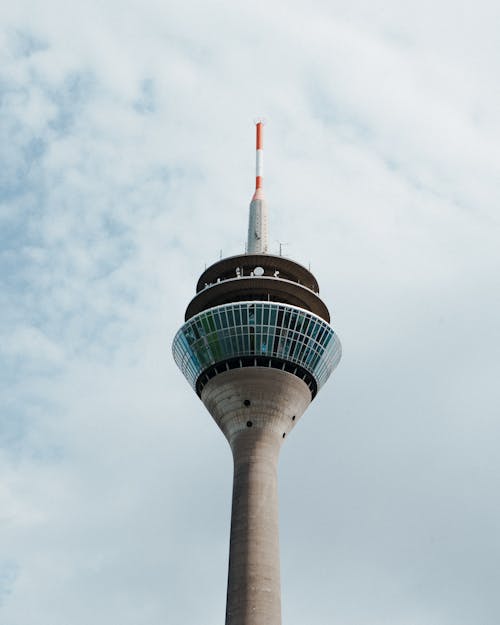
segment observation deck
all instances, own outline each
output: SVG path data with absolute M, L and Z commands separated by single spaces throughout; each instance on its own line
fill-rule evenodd
M 188 305 L 185 316 L 185 321 L 205 310 L 221 304 L 249 300 L 277 302 L 300 307 L 322 318 L 328 323 L 330 319 L 328 308 L 319 296 L 319 286 L 312 273 L 301 265 L 287 258 L 266 254 L 247 254 L 225 258 L 206 269 L 198 280 L 195 296 Z
M 341 344 L 330 325 L 317 315 L 296 306 L 271 302 L 247 301 L 220 305 L 201 312 L 189 319 L 176 334 L 173 344 L 174 359 L 188 381 L 200 396 L 204 386 L 214 376 L 230 369 L 253 366 L 281 369 L 299 377 L 308 385 L 312 399 L 337 365 L 341 356 Z

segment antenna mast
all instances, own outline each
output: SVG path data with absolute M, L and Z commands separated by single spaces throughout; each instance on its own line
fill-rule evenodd
M 263 254 L 268 253 L 268 217 L 267 204 L 264 198 L 262 186 L 263 180 L 263 121 L 258 121 L 256 125 L 256 182 L 255 191 L 250 204 L 249 213 L 248 239 L 247 250 L 247 254 Z

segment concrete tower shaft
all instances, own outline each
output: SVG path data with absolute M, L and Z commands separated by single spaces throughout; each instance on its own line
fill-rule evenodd
M 281 445 L 311 401 L 310 389 L 301 379 L 287 372 L 260 367 L 250 369 L 235 369 L 214 377 L 203 389 L 201 399 L 226 437 L 232 449 L 234 468 L 230 547 L 226 616 L 226 625 L 280 625 L 281 611 L 277 469 Z

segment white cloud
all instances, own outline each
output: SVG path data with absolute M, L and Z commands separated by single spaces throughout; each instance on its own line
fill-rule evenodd
M 170 344 L 205 263 L 242 250 L 253 177 L 252 119 L 266 115 L 266 188 L 271 209 L 272 241 L 286 241 L 285 253 L 306 264 L 310 258 L 344 345 L 343 362 L 283 451 L 281 470 L 281 506 L 284 614 L 286 622 L 459 625 L 498 623 L 495 576 L 499 547 L 496 529 L 500 515 L 495 493 L 498 392 L 498 188 L 498 9 L 487 1 L 470 6 L 385 3 L 384 10 L 364 2 L 241 4 L 150 3 L 20 4 L 3 7 L 0 183 L 2 409 L 0 427 L 1 515 L 0 620 L 7 625 L 103 623 L 221 622 L 224 612 L 231 478 L 230 455 L 226 443 L 171 361 Z

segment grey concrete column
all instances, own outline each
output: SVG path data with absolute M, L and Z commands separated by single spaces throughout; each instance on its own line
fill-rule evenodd
M 278 503 L 277 466 L 281 440 L 274 432 L 258 429 L 248 428 L 233 439 L 234 476 L 226 618 L 226 625 L 281 625 L 281 614 Z
M 234 472 L 226 625 L 281 625 L 281 611 L 277 467 L 280 447 L 311 401 L 311 391 L 302 379 L 284 371 L 266 367 L 248 367 L 226 371 L 212 378 L 203 389 L 201 398 L 228 440 L 233 453 Z

